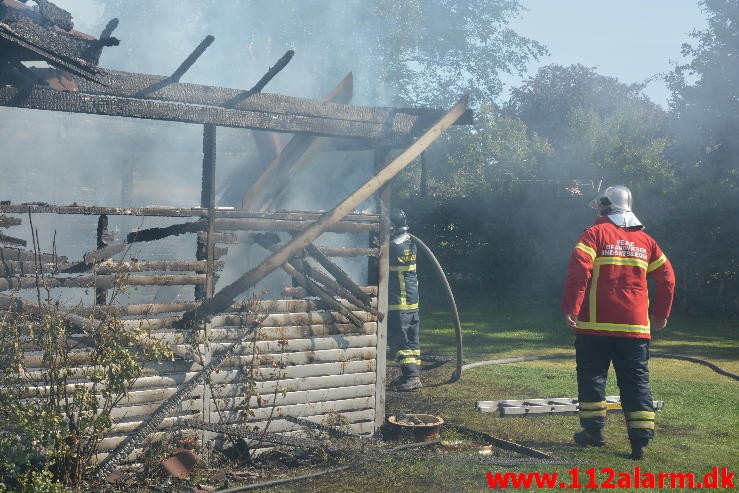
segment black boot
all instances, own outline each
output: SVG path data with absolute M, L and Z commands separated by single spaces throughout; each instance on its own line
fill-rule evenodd
M 649 443 L 649 439 L 643 438 L 630 439 L 631 445 L 631 453 L 630 458 L 633 460 L 642 460 L 646 459 L 646 449 Z
M 409 377 L 402 380 L 395 388 L 396 391 L 401 392 L 407 392 L 417 390 L 423 387 L 419 377 L 415 377 Z
M 582 429 L 574 434 L 574 440 L 578 445 L 583 446 L 591 446 L 602 447 L 606 445 L 606 442 L 601 430 L 595 431 L 588 430 L 586 429 Z

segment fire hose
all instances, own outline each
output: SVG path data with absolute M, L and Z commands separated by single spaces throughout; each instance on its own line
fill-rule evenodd
M 458 311 L 452 290 L 444 271 L 434 254 L 425 243 L 413 234 L 409 235 L 432 263 L 435 269 L 434 270 L 445 289 L 444 290 L 449 307 L 451 313 L 454 321 L 456 341 L 456 368 L 449 382 L 452 383 L 458 380 L 461 376 L 463 369 L 463 354 L 462 331 Z
M 551 354 L 535 356 L 528 356 L 501 358 L 481 361 L 467 364 L 462 367 L 463 370 L 496 364 L 504 364 L 555 359 L 570 359 L 575 358 L 575 354 L 571 353 L 560 353 L 556 354 Z M 730 372 L 708 361 L 693 357 L 659 352 L 650 352 L 650 357 L 680 360 L 700 364 L 709 368 L 719 374 L 735 380 L 739 380 L 739 375 Z

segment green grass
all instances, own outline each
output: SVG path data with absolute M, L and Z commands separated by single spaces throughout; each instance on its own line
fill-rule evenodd
M 734 472 L 739 471 L 739 383 L 698 364 L 654 357 L 650 362 L 653 397 L 664 402 L 664 410 L 658 413 L 656 438 L 648 450 L 649 458 L 636 464 L 627 457 L 629 447 L 623 415 L 609 415 L 605 434 L 609 445 L 603 449 L 579 448 L 572 443 L 572 435 L 579 427 L 576 416 L 549 416 L 541 418 L 501 418 L 496 414 L 475 412 L 475 401 L 484 400 L 577 396 L 574 359 L 540 361 L 479 367 L 466 371 L 459 383 L 445 384 L 453 368 L 452 362 L 421 374 L 426 386 L 420 392 L 402 395 L 388 393 L 387 412 L 428 412 L 442 416 L 448 424 L 466 427 L 536 448 L 572 463 L 564 465 L 533 464 L 513 466 L 497 466 L 486 462 L 474 443 L 463 452 L 416 451 L 399 453 L 348 471 L 284 486 L 278 491 L 355 492 L 365 491 L 444 492 L 488 491 L 485 473 L 489 471 L 555 471 L 567 479 L 567 472 L 578 464 L 583 478 L 587 467 L 611 468 L 618 472 L 630 472 L 637 465 L 645 472 L 692 472 L 701 477 L 713 467 L 727 466 Z M 558 315 L 547 317 L 529 313 L 514 315 L 487 312 L 479 308 L 462 310 L 466 362 L 513 356 L 573 352 L 574 337 Z M 704 358 L 734 373 L 739 373 L 739 321 L 674 318 L 665 331 L 654 337 L 651 350 Z M 422 313 L 422 352 L 454 354 L 454 337 L 449 315 L 443 312 Z M 464 437 L 448 428 L 442 430 L 442 438 L 447 441 Z M 615 375 L 611 372 L 606 393 L 616 395 Z M 517 457 L 515 453 L 498 451 L 504 457 Z M 646 491 L 625 488 L 618 491 Z

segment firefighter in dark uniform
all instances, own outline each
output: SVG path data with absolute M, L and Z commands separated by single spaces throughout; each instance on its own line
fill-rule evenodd
M 420 326 L 418 281 L 416 271 L 417 246 L 408 233 L 408 228 L 405 213 L 399 209 L 392 209 L 390 215 L 392 227 L 389 252 L 390 259 L 389 265 L 388 320 L 388 334 L 390 350 L 400 365 L 402 377 L 396 382 L 395 391 L 406 392 L 420 389 L 422 384 L 418 375 L 421 363 L 420 356 L 419 330 Z
M 653 238 L 643 231 L 643 226 L 631 210 L 632 198 L 628 187 L 612 186 L 600 193 L 590 204 L 599 212 L 595 223 L 581 235 L 572 252 L 561 305 L 567 325 L 576 333 L 576 353 L 580 425 L 584 428 L 573 436 L 578 445 L 605 446 L 603 430 L 606 422 L 607 404 L 605 400 L 605 387 L 610 364 L 614 365 L 631 448 L 631 459 L 644 459 L 647 445 L 654 435 L 655 416 L 650 388 L 648 364 L 651 331 L 657 332 L 665 327 L 671 310 L 675 281 L 674 273 L 669 261 Z M 655 292 L 651 308 L 648 293 L 647 278 L 654 280 Z

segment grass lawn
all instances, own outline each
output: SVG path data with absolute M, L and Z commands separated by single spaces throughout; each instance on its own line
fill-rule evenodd
M 479 446 L 449 427 L 442 428 L 442 439 L 447 442 L 466 438 L 471 447 L 457 452 L 444 452 L 438 449 L 401 452 L 344 472 L 282 486 L 279 491 L 446 492 L 489 491 L 486 472 L 558 472 L 560 479 L 571 484 L 570 470 L 578 467 L 583 490 L 588 483 L 587 468 L 595 468 L 599 484 L 608 479 L 603 467 L 615 470 L 614 486 L 620 491 L 646 491 L 632 487 L 618 487 L 619 472 L 632 472 L 636 465 L 644 472 L 693 472 L 699 480 L 715 466 L 728 467 L 731 472 L 739 472 L 739 382 L 694 363 L 653 357 L 650 363 L 653 397 L 664 402 L 664 411 L 657 413 L 657 433 L 646 460 L 638 463 L 628 459 L 629 446 L 622 414 L 609 415 L 606 436 L 609 446 L 602 448 L 578 448 L 572 441 L 572 435 L 579 427 L 576 416 L 550 416 L 539 418 L 500 418 L 497 414 L 476 412 L 475 401 L 484 400 L 577 396 L 574 359 L 551 360 L 479 367 L 466 371 L 458 383 L 445 383 L 454 368 L 452 362 L 421 373 L 425 386 L 421 391 L 410 394 L 387 393 L 387 413 L 408 412 L 426 412 L 442 416 L 448 424 L 481 431 L 544 451 L 567 463 L 557 465 L 536 463 L 501 466 L 492 464 L 490 455 L 479 455 Z M 515 316 L 490 313 L 478 308 L 460 310 L 464 328 L 465 362 L 513 356 L 573 353 L 574 336 L 559 317 L 547 319 L 526 313 Z M 673 318 L 666 330 L 653 339 L 651 350 L 705 359 L 733 373 L 739 373 L 739 321 L 704 320 Z M 422 313 L 422 352 L 454 355 L 454 338 L 448 314 L 443 312 Z M 618 395 L 614 375 L 611 371 L 607 394 Z M 494 451 L 502 457 L 522 457 L 512 452 Z M 527 491 L 544 491 L 533 487 Z

